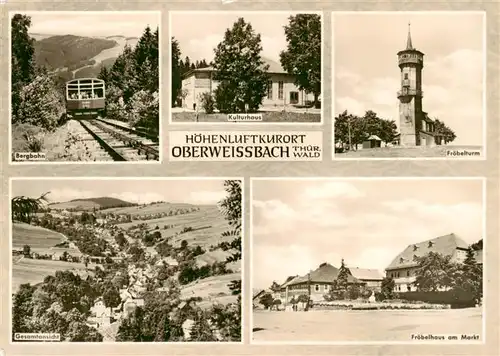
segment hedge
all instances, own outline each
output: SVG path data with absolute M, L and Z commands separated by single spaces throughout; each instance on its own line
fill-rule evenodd
M 469 292 L 462 291 L 448 290 L 450 291 L 445 291 L 425 292 L 419 291 L 399 293 L 395 297 L 398 299 L 409 301 L 419 301 L 428 303 L 433 304 L 449 304 L 453 308 L 458 308 L 471 307 L 475 306 L 476 302 L 473 294 Z

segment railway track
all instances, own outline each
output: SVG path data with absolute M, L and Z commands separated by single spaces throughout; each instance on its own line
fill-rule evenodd
M 81 125 L 98 143 L 101 148 L 110 156 L 113 161 L 132 161 L 159 160 L 159 152 L 158 137 L 149 133 L 120 125 L 100 118 L 88 120 L 79 120 Z

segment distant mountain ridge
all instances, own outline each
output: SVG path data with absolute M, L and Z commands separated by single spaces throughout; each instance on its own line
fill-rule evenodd
M 99 73 L 102 66 L 109 68 L 113 65 L 116 59 L 123 51 L 126 44 L 134 48 L 139 39 L 136 37 L 128 37 L 121 35 L 88 37 L 75 35 L 52 35 L 46 34 L 34 33 L 29 35 L 35 39 L 35 58 L 37 65 L 46 66 L 51 72 L 56 72 L 66 80 L 85 77 L 96 77 Z
M 117 198 L 109 197 L 95 197 L 91 198 L 83 198 L 75 199 L 65 202 L 60 202 L 48 204 L 51 209 L 65 209 L 82 210 L 103 209 L 113 208 L 120 207 L 128 207 L 137 206 L 138 204 L 125 201 Z

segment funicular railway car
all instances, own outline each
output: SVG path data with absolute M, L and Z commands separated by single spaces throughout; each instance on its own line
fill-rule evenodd
M 66 114 L 68 118 L 92 118 L 105 115 L 105 81 L 95 78 L 81 78 L 68 81 L 66 84 Z

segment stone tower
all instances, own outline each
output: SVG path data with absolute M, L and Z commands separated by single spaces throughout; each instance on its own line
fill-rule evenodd
M 398 63 L 401 73 L 401 88 L 397 94 L 399 101 L 400 131 L 400 144 L 404 146 L 413 146 L 420 145 L 420 132 L 422 128 L 422 120 L 424 115 L 422 109 L 422 100 L 423 94 L 421 89 L 422 85 L 422 78 L 423 60 L 424 54 L 413 47 L 411 38 L 410 27 L 408 23 L 408 33 L 406 49 L 398 52 Z

